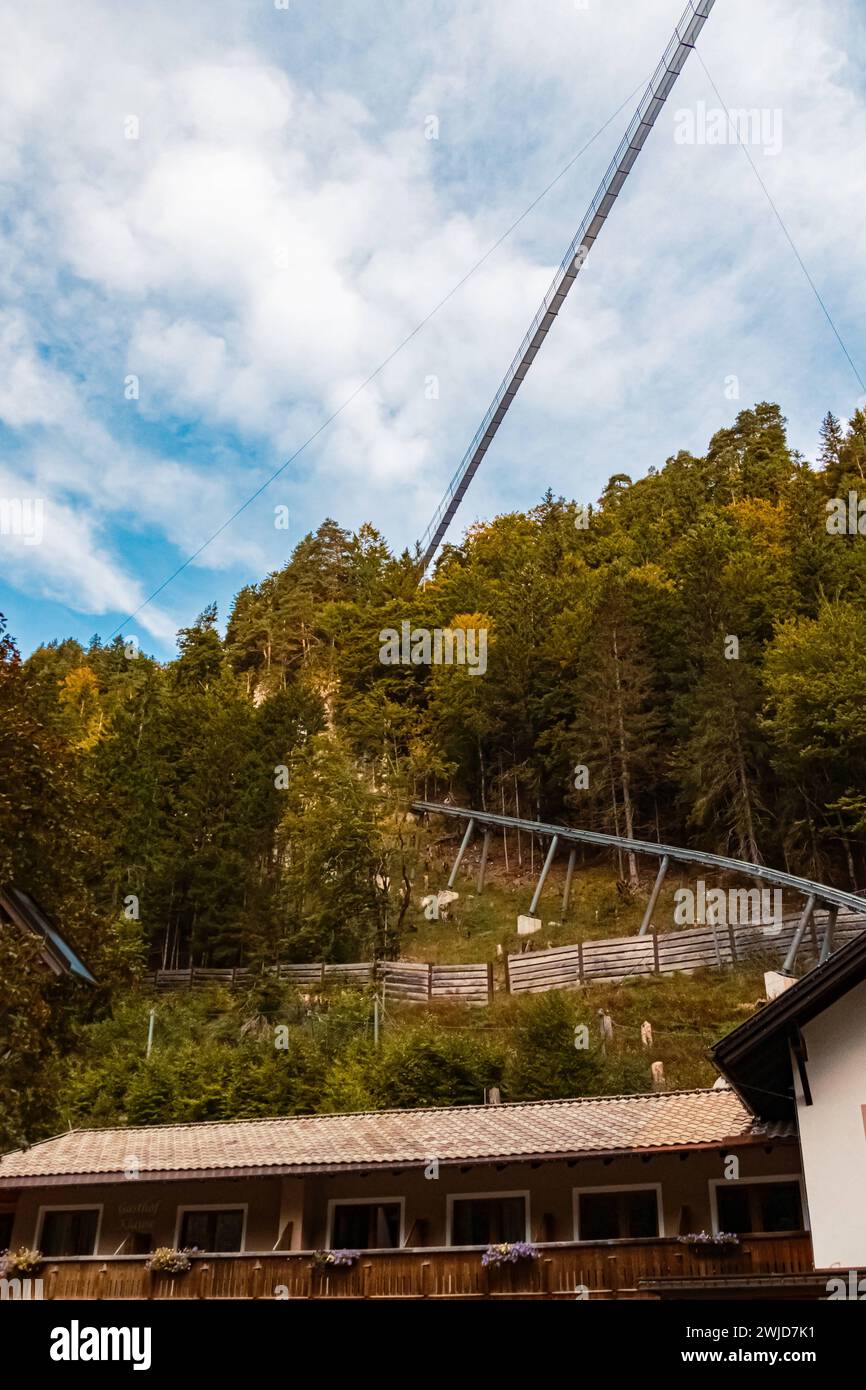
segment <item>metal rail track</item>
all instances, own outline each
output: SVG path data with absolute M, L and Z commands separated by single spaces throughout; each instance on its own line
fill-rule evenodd
M 727 857 L 687 848 L 634 839 L 560 825 L 543 823 L 440 803 L 420 801 L 411 803 L 413 812 L 447 816 L 489 828 L 519 829 L 528 833 L 572 843 L 584 843 L 606 848 L 617 848 L 654 857 L 738 874 L 802 894 L 807 900 L 811 897 L 830 906 L 845 908 L 862 915 L 866 909 L 866 899 L 783 871 Z

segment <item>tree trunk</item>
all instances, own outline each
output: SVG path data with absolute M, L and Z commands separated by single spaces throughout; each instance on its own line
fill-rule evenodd
M 634 838 L 633 806 L 631 797 L 629 757 L 625 730 L 619 656 L 616 629 L 613 629 L 613 646 L 615 677 L 622 794 L 626 834 L 627 838 Z M 639 884 L 636 855 L 630 849 L 627 853 L 629 868 L 629 880 L 631 888 L 637 888 Z

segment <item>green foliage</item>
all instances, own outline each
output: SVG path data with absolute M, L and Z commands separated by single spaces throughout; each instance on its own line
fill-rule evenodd
M 856 888 L 866 876 L 866 737 L 862 654 L 866 637 L 866 545 L 862 536 L 827 533 L 827 501 L 866 486 L 866 411 L 824 420 L 815 468 L 789 450 L 780 407 L 762 401 L 713 436 L 703 457 L 682 451 L 634 482 L 629 458 L 611 461 L 611 480 L 590 511 L 549 493 L 529 513 L 498 516 L 445 547 L 432 578 L 421 588 L 412 556 L 394 556 L 371 525 L 350 534 L 330 519 L 300 542 L 284 568 L 238 593 L 222 640 L 213 605 L 179 635 L 177 658 L 164 664 L 113 643 L 53 641 L 22 661 L 0 618 L 0 878 L 31 890 L 100 978 L 92 992 L 46 980 L 17 943 L 3 941 L 7 998 L 0 1053 L 15 1058 L 0 1080 L 6 1134 L 30 1135 L 56 1116 L 165 1118 L 476 1098 L 489 1083 L 521 1097 L 636 1086 L 626 1049 L 582 1058 L 566 1038 L 576 1000 L 526 1007 L 515 1047 L 494 1045 L 481 1033 L 453 1034 L 435 1016 L 372 1049 L 368 1024 L 342 1006 L 306 1017 L 303 1002 L 272 994 L 213 1008 L 145 1063 L 140 1055 L 147 1018 L 126 1018 L 146 968 L 271 963 L 275 958 L 350 960 L 414 949 L 486 959 L 504 935 L 501 917 L 463 894 L 451 924 L 422 921 L 418 875 L 438 867 L 406 810 L 411 799 L 446 797 L 508 813 L 718 850 Z M 462 667 L 383 665 L 379 633 L 404 622 L 429 629 L 474 626 L 488 629 L 488 671 L 482 679 Z M 592 909 L 591 931 L 612 934 L 640 909 L 637 861 L 627 855 Z M 284 1058 L 266 1040 L 279 1010 L 292 1031 Z M 159 1001 L 161 1026 L 171 1026 L 175 1007 Z M 589 768 L 589 787 L 574 785 L 577 765 Z M 101 1028 L 108 1030 L 102 1051 L 86 1052 Z
M 647 1065 L 624 1055 L 610 1043 L 603 1052 L 598 1040 L 598 1024 L 571 995 L 556 991 L 530 998 L 519 1014 L 516 1023 L 516 1044 L 506 1078 L 507 1095 L 514 1100 L 556 1099 L 569 1096 L 641 1091 L 647 1090 Z M 582 1025 L 596 1045 L 585 1048 L 574 1045 L 580 1040 L 575 1030 Z
M 56 1055 L 42 1071 L 55 1104 L 42 1112 L 43 1133 L 81 1125 L 177 1123 L 298 1113 L 322 1113 L 481 1103 L 490 1086 L 498 1086 L 505 1101 L 530 1101 L 645 1091 L 650 1085 L 650 1061 L 663 1060 L 669 1086 L 711 1085 L 716 1075 L 704 1056 L 710 1043 L 751 1012 L 762 990 L 761 966 L 748 971 L 721 975 L 712 972 L 519 998 L 501 997 L 490 1010 L 468 1011 L 460 1005 L 390 1008 L 380 1016 L 379 1045 L 374 1044 L 372 994 L 359 990 L 335 990 L 307 998 L 272 980 L 237 994 L 217 989 L 150 998 L 137 990 L 117 989 L 111 1016 L 78 1026 L 64 1056 Z M 651 1054 L 640 1045 L 640 1025 L 650 1018 L 655 1036 Z M 613 1017 L 613 1037 L 602 1043 L 599 1012 Z M 156 1010 L 153 1049 L 145 1055 L 150 1009 Z M 575 1047 L 577 1026 L 587 1029 L 588 1047 Z
M 381 812 L 379 801 L 349 756 L 332 737 L 321 736 L 311 741 L 290 766 L 285 810 L 276 835 L 282 864 L 281 906 L 284 923 L 281 954 L 285 958 L 299 960 L 365 960 L 383 954 L 385 895 L 377 889 L 376 877 L 382 858 L 378 824 Z
M 3 996 L 0 1014 L 0 1152 L 28 1139 L 31 1128 L 45 1123 L 53 1100 L 53 1091 L 46 1073 L 46 1064 L 55 1052 L 55 1040 L 52 1036 L 50 993 L 36 943 L 13 929 L 0 926 L 0 978 L 3 982 Z

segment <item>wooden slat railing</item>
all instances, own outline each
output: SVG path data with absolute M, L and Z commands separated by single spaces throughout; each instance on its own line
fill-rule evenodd
M 639 1282 L 656 1278 L 788 1275 L 807 1274 L 813 1270 L 811 1240 L 807 1233 L 743 1236 L 739 1245 L 724 1253 L 693 1249 L 673 1239 L 618 1241 L 589 1244 L 562 1243 L 538 1245 L 538 1257 L 501 1269 L 484 1269 L 480 1248 L 423 1248 L 364 1252 L 352 1268 L 322 1272 L 309 1252 L 195 1256 L 191 1271 L 179 1276 L 152 1276 L 145 1268 L 145 1256 L 70 1258 L 47 1260 L 41 1272 L 46 1299 L 143 1299 L 412 1298 L 483 1299 L 501 1297 L 573 1299 L 583 1296 L 599 1299 L 648 1297 Z
M 781 960 L 791 943 L 797 926 L 796 919 L 787 919 L 778 926 L 747 925 L 687 928 L 649 935 L 586 940 L 578 944 L 539 950 L 531 950 L 507 956 L 509 992 L 541 992 L 589 982 L 616 981 L 639 976 L 693 971 L 701 967 L 726 968 L 763 955 Z M 834 937 L 836 950 L 866 928 L 866 917 L 840 913 Z M 818 938 L 827 914 L 818 914 L 815 938 L 807 937 L 801 946 L 800 961 L 814 963 L 820 948 Z
M 493 994 L 493 967 L 491 963 L 444 965 L 404 961 L 337 964 L 314 963 L 273 965 L 258 972 L 242 967 L 225 968 L 195 967 L 178 970 L 158 970 L 150 973 L 149 978 L 158 989 L 190 989 L 201 985 L 214 984 L 230 988 L 256 978 L 263 973 L 275 975 L 302 988 L 319 986 L 334 982 L 364 986 L 378 981 L 383 985 L 386 999 L 425 1003 L 434 998 L 452 998 L 466 1003 L 487 1005 Z

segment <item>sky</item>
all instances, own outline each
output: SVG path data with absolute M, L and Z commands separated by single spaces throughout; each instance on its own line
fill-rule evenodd
M 0 17 L 0 606 L 23 653 L 52 638 L 130 635 L 161 659 L 173 655 L 176 632 L 215 599 L 224 624 L 236 591 L 284 564 L 298 540 L 328 516 L 350 529 L 370 520 L 398 551 L 422 534 L 578 226 L 686 0 L 182 0 L 5 0 Z M 715 141 L 717 98 L 697 57 L 691 59 L 457 516 L 457 535 L 476 519 L 534 505 L 547 489 L 582 502 L 595 500 L 613 472 L 640 477 L 682 448 L 703 453 L 712 434 L 758 400 L 780 403 L 792 445 L 814 459 L 820 420 L 829 409 L 844 420 L 866 396 L 866 288 L 863 210 L 866 205 L 866 9 L 856 0 L 717 0 L 698 49 L 727 107 L 763 113 L 747 133 L 751 158 L 852 359 L 852 370 L 742 149 Z M 270 485 L 262 487 L 448 295 L 446 303 Z M 490 249 L 572 159 L 571 167 L 489 256 Z

